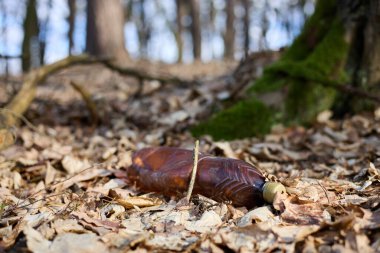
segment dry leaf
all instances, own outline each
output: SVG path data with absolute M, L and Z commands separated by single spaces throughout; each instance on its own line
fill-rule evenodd
M 319 224 L 324 221 L 328 221 L 330 218 L 329 214 L 324 210 L 320 203 L 314 203 L 304 202 L 300 200 L 295 196 L 290 196 L 282 202 L 282 209 L 281 218 L 286 222 L 293 224 L 306 225 L 315 224 Z
M 135 197 L 121 198 L 116 199 L 116 202 L 128 209 L 136 207 L 148 207 L 161 205 L 163 202 L 162 200 L 158 198 L 154 198 L 139 196 L 133 196 Z
M 91 167 L 88 161 L 86 160 L 82 160 L 75 157 L 73 156 L 67 155 L 63 157 L 62 164 L 62 165 L 65 170 L 71 175 L 82 171 L 86 169 Z
M 31 226 L 26 226 L 23 231 L 26 237 L 26 240 L 28 249 L 32 252 L 39 253 L 46 253 L 53 252 L 49 249 L 51 245 L 51 242 L 44 237 L 41 233 L 36 230 Z
M 120 224 L 117 222 L 106 220 L 102 220 L 94 218 L 92 218 L 85 213 L 77 212 L 75 212 L 75 211 L 71 213 L 71 217 L 72 216 L 87 224 L 91 226 L 101 227 L 109 230 L 116 231 L 120 228 Z
M 205 211 L 199 220 L 193 222 L 189 222 L 185 224 L 185 228 L 190 231 L 195 232 L 203 233 L 208 232 L 214 229 L 215 229 L 222 224 L 222 221 L 218 214 L 213 211 Z
M 237 226 L 239 227 L 243 227 L 248 226 L 253 224 L 251 223 L 256 223 L 272 220 L 275 218 L 274 214 L 273 214 L 268 206 L 264 206 L 264 207 L 255 208 L 246 214 L 238 221 Z
M 236 159 L 238 158 L 228 142 L 216 142 L 214 143 L 215 147 L 216 147 L 220 149 L 224 152 L 224 155 L 228 158 L 232 158 Z
M 100 252 L 108 252 L 107 247 L 101 242 L 99 237 L 92 233 L 79 234 L 69 233 L 64 233 L 62 234 L 58 234 L 51 244 L 49 252 L 53 253 L 63 253 L 74 252 L 79 253 Z
M 300 225 L 293 225 L 291 226 L 274 226 L 272 229 L 273 232 L 279 236 L 281 241 L 284 242 L 288 243 L 301 241 L 305 239 L 306 237 L 319 230 L 321 226 L 315 225 L 310 225 L 306 226 Z
M 85 233 L 86 231 L 83 226 L 79 225 L 76 219 L 59 219 L 54 221 L 53 221 L 51 226 L 54 230 L 55 228 L 56 233 L 59 234 L 70 232 L 75 233 Z

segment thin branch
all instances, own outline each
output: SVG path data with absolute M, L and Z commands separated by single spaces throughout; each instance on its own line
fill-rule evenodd
M 193 157 L 194 162 L 192 172 L 191 178 L 188 189 L 187 195 L 186 197 L 187 201 L 191 201 L 190 200 L 194 186 L 197 172 L 198 163 L 199 145 L 199 140 L 196 140 L 195 144 L 194 153 L 194 159 Z
M 99 121 L 99 116 L 97 112 L 97 108 L 95 103 L 91 97 L 90 93 L 81 85 L 78 83 L 74 81 L 71 81 L 70 84 L 81 96 L 85 103 L 90 113 L 92 121 L 92 122 L 95 126 Z

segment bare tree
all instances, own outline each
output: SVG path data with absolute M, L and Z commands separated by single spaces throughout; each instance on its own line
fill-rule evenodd
M 140 55 L 144 57 L 148 57 L 148 45 L 151 35 L 151 25 L 150 25 L 146 15 L 145 5 L 146 1 L 145 0 L 141 0 L 136 2 L 136 3 L 138 10 L 138 19 L 137 23 L 138 29 L 137 28 L 138 33 L 139 43 L 139 47 Z M 156 4 L 158 5 L 161 3 L 157 0 Z M 158 9 L 160 9 L 160 6 L 158 6 Z
M 176 41 L 178 50 L 178 57 L 177 61 L 180 62 L 182 62 L 183 58 L 183 40 L 182 36 L 183 32 L 183 26 L 182 22 L 184 14 L 184 4 L 183 0 L 176 0 L 176 20 L 177 26 L 176 24 L 177 30 L 175 36 Z
M 39 35 L 39 31 L 38 18 L 36 8 L 36 0 L 27 0 L 26 13 L 23 26 L 24 30 L 24 36 L 22 44 L 22 69 L 24 72 L 29 71 L 33 67 L 39 66 L 41 62 L 40 55 Z
M 50 17 L 51 11 L 53 7 L 53 0 L 49 0 L 47 3 L 48 11 L 47 10 L 47 15 L 45 19 L 40 21 L 39 24 L 40 29 L 39 36 L 39 42 L 40 58 L 40 62 L 43 66 L 45 57 L 47 40 L 48 36 L 49 29 L 48 28 L 50 21 Z
M 1 1 L 0 3 L 0 7 L 2 15 L 1 17 L 2 21 L 1 31 L 3 35 L 3 42 L 2 42 L 4 46 L 4 53 L 2 54 L 5 54 L 7 50 L 7 45 L 8 43 L 6 35 L 7 33 L 7 21 L 8 17 L 5 4 L 4 1 Z M 8 58 L 4 57 L 3 59 L 5 62 L 5 67 L 4 72 L 6 77 L 8 76 L 9 72 L 9 65 Z
M 192 22 L 191 25 L 191 31 L 193 43 L 193 55 L 195 60 L 200 60 L 201 58 L 201 33 L 200 12 L 200 4 L 199 0 L 191 0 L 189 1 L 190 7 L 190 13 Z
M 367 9 L 367 18 L 365 31 L 364 38 L 364 49 L 362 67 L 364 70 L 369 85 L 373 87 L 379 86 L 380 82 L 380 2 L 377 0 L 370 0 Z
M 233 59 L 234 57 L 234 50 L 235 36 L 234 23 L 235 19 L 234 10 L 234 0 L 226 0 L 226 11 L 225 9 L 226 15 L 226 29 L 224 39 L 224 57 L 227 59 Z
M 87 0 L 87 26 L 86 49 L 89 54 L 96 56 L 107 57 L 111 57 L 115 59 L 125 59 L 129 57 L 125 48 L 124 29 L 124 16 L 122 4 L 120 0 Z
M 250 33 L 249 35 L 250 27 L 250 0 L 242 0 L 242 4 L 245 11 L 243 18 L 243 24 L 244 42 L 244 52 L 245 56 L 248 56 L 249 52 L 250 44 Z
M 68 32 L 69 48 L 69 55 L 72 55 L 72 53 L 74 46 L 74 33 L 75 25 L 76 7 L 76 0 L 68 0 L 69 12 L 68 20 L 69 28 Z

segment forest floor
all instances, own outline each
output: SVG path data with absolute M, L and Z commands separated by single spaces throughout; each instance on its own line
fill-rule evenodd
M 223 87 L 214 86 L 206 87 L 195 84 L 191 86 L 162 85 L 156 81 L 144 82 L 142 89 L 133 79 L 122 77 L 101 66 L 80 67 L 64 70 L 53 76 L 38 88 L 37 97 L 25 116 L 32 122 L 15 129 L 18 139 L 14 145 L 0 153 L 0 252 L 162 252 L 172 251 L 223 252 L 380 252 L 380 110 L 359 115 L 353 115 L 342 120 L 331 119 L 328 111 L 321 113 L 314 125 L 309 128 L 276 126 L 271 133 L 261 138 L 252 138 L 227 142 L 217 142 L 206 136 L 200 139 L 200 151 L 226 157 L 242 159 L 258 166 L 265 174 L 282 182 L 287 187 L 288 197 L 277 200 L 273 205 L 261 206 L 250 210 L 225 203 L 219 203 L 201 196 L 193 196 L 190 204 L 184 205 L 181 196 L 168 198 L 156 193 L 143 194 L 123 180 L 124 169 L 131 164 L 131 156 L 135 150 L 149 146 L 174 146 L 192 149 L 195 141 L 189 132 L 189 126 L 209 115 L 218 102 L 228 95 Z M 85 103 L 69 83 L 71 79 L 81 83 L 93 96 L 101 124 L 94 126 Z M 207 72 L 206 66 L 200 66 L 198 74 L 210 73 L 217 75 L 232 69 L 232 65 L 214 66 Z M 15 79 L 2 86 L 8 92 L 0 92 L 0 102 L 5 102 L 19 81 Z

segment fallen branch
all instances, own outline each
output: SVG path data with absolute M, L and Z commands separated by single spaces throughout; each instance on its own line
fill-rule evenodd
M 86 55 L 80 55 L 78 56 L 71 56 L 51 64 L 43 66 L 40 68 L 33 70 L 26 75 L 21 88 L 6 107 L 6 109 L 14 113 L 12 113 L 0 119 L 5 125 L 10 126 L 16 125 L 19 121 L 18 117 L 13 116 L 16 115 L 23 115 L 34 99 L 36 94 L 36 87 L 40 82 L 44 81 L 47 76 L 55 72 L 67 67 L 78 64 L 84 64 L 101 63 L 108 68 L 121 74 L 134 77 L 140 80 L 156 80 L 162 83 L 176 83 L 186 85 L 193 83 L 197 81 L 184 79 L 168 74 L 156 74 L 149 73 L 145 70 L 141 70 L 137 68 L 121 67 L 119 66 L 109 59 L 105 59 L 93 58 Z M 75 89 L 80 92 L 86 103 L 94 119 L 98 120 L 98 117 L 96 113 L 96 109 L 92 108 L 94 104 L 91 105 L 87 95 L 82 92 L 85 91 L 78 86 Z
M 140 69 L 131 67 L 122 67 L 114 63 L 113 61 L 105 60 L 106 61 L 101 61 L 106 67 L 123 75 L 134 77 L 140 80 L 144 80 L 153 81 L 153 80 L 158 81 L 162 83 L 173 83 L 185 85 L 189 85 L 198 82 L 197 80 L 189 80 L 180 78 L 180 77 L 168 74 L 155 74 L 149 73 L 145 70 Z
M 57 71 L 69 66 L 77 64 L 82 64 L 95 63 L 99 61 L 86 55 L 81 55 L 79 56 L 70 56 L 66 58 L 51 64 L 42 67 L 38 69 L 33 70 L 27 74 L 24 80 L 21 88 L 16 95 L 5 108 L 13 113 L 6 115 L 3 120 L 7 126 L 12 126 L 18 124 L 19 118 L 13 115 L 23 115 L 30 105 L 34 99 L 36 94 L 36 88 L 37 84 L 43 81 L 49 75 Z
M 194 160 L 192 172 L 191 179 L 189 185 L 187 194 L 186 198 L 189 203 L 191 197 L 195 182 L 197 171 L 198 163 L 199 145 L 199 140 L 196 140 L 195 144 L 194 153 Z

